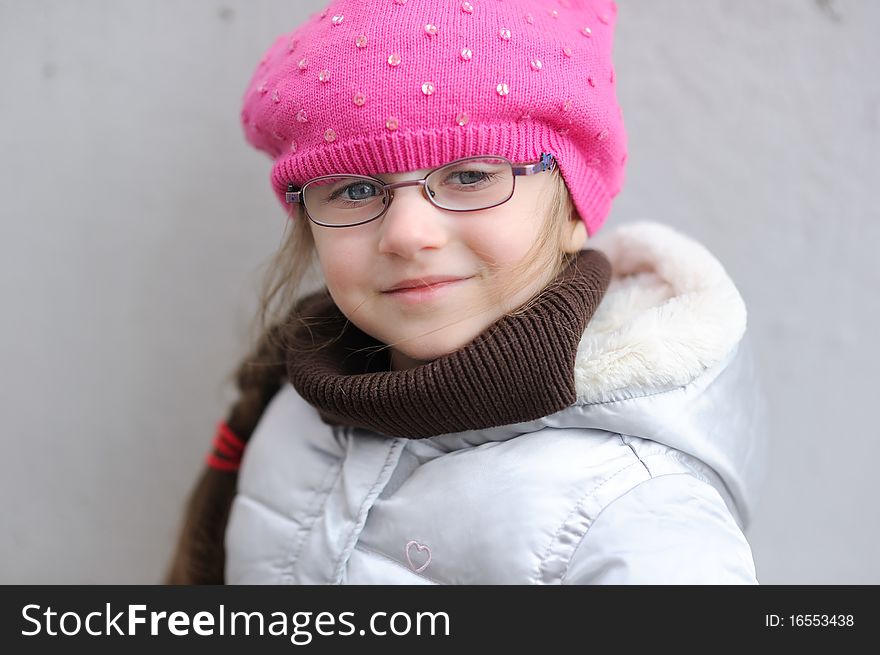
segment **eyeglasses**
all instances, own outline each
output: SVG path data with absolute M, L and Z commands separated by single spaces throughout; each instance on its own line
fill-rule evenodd
M 553 153 L 542 153 L 539 162 L 515 165 L 504 156 L 488 155 L 463 158 L 433 169 L 424 178 L 388 184 L 374 177 L 354 174 L 338 174 L 321 176 L 307 181 L 300 189 L 292 183 L 288 184 L 286 203 L 302 203 L 309 219 L 319 225 L 327 227 L 351 227 L 375 220 L 385 214 L 393 201 L 395 189 L 407 186 L 422 186 L 424 195 L 434 206 L 448 211 L 465 212 L 487 209 L 502 204 L 511 198 L 514 192 L 516 176 L 534 174 L 555 168 L 556 162 Z

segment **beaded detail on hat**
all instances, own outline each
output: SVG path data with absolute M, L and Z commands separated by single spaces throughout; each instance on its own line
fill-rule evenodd
M 313 177 L 340 172 L 371 175 L 431 168 L 465 156 L 497 154 L 522 163 L 532 161 L 543 151 L 556 152 L 562 176 L 590 236 L 600 227 L 623 183 L 627 141 L 617 97 L 611 55 L 617 10 L 614 0 L 479 0 L 426 3 L 401 0 L 335 0 L 278 38 L 262 56 L 244 94 L 241 119 L 247 141 L 273 158 L 271 184 L 282 205 L 288 183 L 302 184 Z

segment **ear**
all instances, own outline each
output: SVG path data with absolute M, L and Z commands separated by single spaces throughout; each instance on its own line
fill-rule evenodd
M 584 222 L 577 211 L 573 210 L 567 229 L 567 237 L 564 244 L 564 252 L 569 253 L 577 252 L 582 249 L 587 240 L 587 235 L 586 226 Z

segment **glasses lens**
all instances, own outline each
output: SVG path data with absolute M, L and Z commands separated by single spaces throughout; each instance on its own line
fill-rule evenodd
M 458 211 L 475 211 L 500 204 L 511 198 L 514 187 L 514 176 L 510 162 L 503 158 L 488 156 L 456 161 L 434 171 L 426 180 L 426 188 L 437 207 Z M 353 176 L 330 176 L 311 181 L 303 189 L 303 202 L 310 216 L 319 223 L 332 226 L 348 226 L 370 221 L 383 212 L 386 206 L 388 197 L 384 190 L 372 178 Z
M 427 178 L 426 185 L 435 203 L 442 208 L 460 211 L 478 210 L 499 204 L 509 199 L 513 192 L 514 178 L 511 165 L 508 160 L 495 157 L 480 157 L 454 162 L 437 170 Z
M 311 217 L 320 223 L 330 225 L 353 225 L 370 220 L 380 214 L 385 206 L 386 193 L 374 180 L 357 176 L 336 176 L 315 180 L 306 185 L 303 190 L 303 201 Z

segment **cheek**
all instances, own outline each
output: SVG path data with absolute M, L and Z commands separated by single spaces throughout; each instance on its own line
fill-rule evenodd
M 320 264 L 327 286 L 333 296 L 338 297 L 340 293 L 345 293 L 349 290 L 354 290 L 369 279 L 366 267 L 365 255 L 366 249 L 357 247 L 355 243 L 342 239 L 331 241 L 316 241 L 316 245 Z
M 538 235 L 538 226 L 540 217 L 534 215 L 523 207 L 502 205 L 492 210 L 487 210 L 486 216 L 472 223 L 465 233 L 471 249 L 479 252 L 482 258 L 500 267 L 505 268 L 520 262 L 534 243 Z

